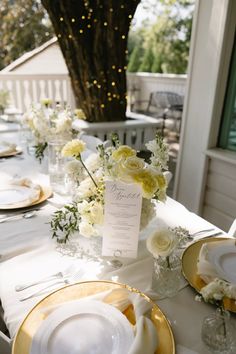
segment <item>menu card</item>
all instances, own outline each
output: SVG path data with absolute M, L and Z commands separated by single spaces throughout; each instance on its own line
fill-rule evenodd
M 118 181 L 107 181 L 105 185 L 105 207 L 104 216 L 103 239 L 102 255 L 107 256 L 121 257 L 136 258 L 137 256 L 140 222 L 142 202 L 142 198 L 141 187 L 136 184 L 129 184 Z

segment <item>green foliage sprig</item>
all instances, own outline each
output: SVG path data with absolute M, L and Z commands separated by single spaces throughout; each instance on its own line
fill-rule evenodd
M 52 238 L 56 238 L 58 243 L 66 243 L 71 235 L 75 232 L 79 230 L 79 227 L 80 217 L 78 212 L 76 203 L 71 204 L 65 205 L 63 209 L 61 210 L 56 211 L 53 215 L 53 217 L 50 223 L 50 225 L 52 232 Z
M 39 143 L 33 147 L 35 147 L 35 158 L 41 163 L 44 156 L 44 152 L 48 145 L 48 143 L 47 142 L 43 143 Z

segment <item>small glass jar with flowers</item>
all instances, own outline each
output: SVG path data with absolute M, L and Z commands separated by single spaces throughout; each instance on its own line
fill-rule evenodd
M 159 299 L 169 297 L 173 297 L 179 291 L 183 284 L 183 278 L 181 272 L 181 264 L 179 248 L 184 241 L 185 235 L 176 231 L 179 229 L 164 228 L 154 232 L 147 239 L 146 244 L 148 251 L 152 254 L 153 258 L 152 288 L 152 289 L 156 294 Z
M 215 354 L 231 354 L 236 353 L 236 328 L 232 322 L 229 311 L 226 310 L 224 306 L 224 300 L 226 297 L 231 299 L 236 300 L 236 285 L 228 282 L 222 279 L 216 278 L 209 283 L 200 290 L 200 295 L 197 295 L 195 299 L 199 301 L 203 300 L 218 307 L 215 312 L 206 317 L 203 321 L 201 334 L 203 343 L 205 344 L 208 350 Z

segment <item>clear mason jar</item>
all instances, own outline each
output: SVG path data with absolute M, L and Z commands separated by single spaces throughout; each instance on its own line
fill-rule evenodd
M 181 287 L 182 283 L 181 262 L 180 258 L 178 254 L 173 253 L 167 257 L 162 257 L 154 258 L 153 270 L 152 277 L 152 289 L 157 295 L 160 299 L 165 298 L 169 298 L 175 296 Z
M 232 322 L 230 318 L 230 313 L 222 308 L 217 308 L 217 310 L 209 316 L 204 319 L 203 322 L 201 336 L 202 336 L 202 340 L 211 353 L 218 354 L 236 354 L 236 329 Z

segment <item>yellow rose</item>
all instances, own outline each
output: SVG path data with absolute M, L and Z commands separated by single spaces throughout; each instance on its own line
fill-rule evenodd
M 80 155 L 85 149 L 86 144 L 82 141 L 78 139 L 74 139 L 66 144 L 63 148 L 61 154 L 65 157 L 76 157 Z
M 142 170 L 137 173 L 134 173 L 132 176 L 133 181 L 141 185 L 142 189 L 142 193 L 143 197 L 147 199 L 151 199 L 156 191 L 158 187 L 157 181 L 154 175 L 150 170 L 146 169 L 147 170 Z
M 120 161 L 122 159 L 127 159 L 127 158 L 132 156 L 136 156 L 136 151 L 128 146 L 126 145 L 121 145 L 119 148 L 112 153 L 112 158 L 116 161 Z
M 157 174 L 156 178 L 158 185 L 159 189 L 161 190 L 165 190 L 167 186 L 167 184 L 165 176 L 162 174 L 158 175 Z
M 141 171 L 145 166 L 145 161 L 135 156 L 132 157 L 129 157 L 125 160 L 123 160 L 118 164 L 117 169 L 118 170 L 117 172 L 121 179 L 125 181 L 132 181 L 132 177 L 131 176 L 135 173 L 137 173 Z
M 150 253 L 156 258 L 160 256 L 162 257 L 166 257 L 170 255 L 177 246 L 178 242 L 176 235 L 172 232 L 168 230 L 162 230 L 155 232 L 148 237 L 146 243 L 147 248 Z

